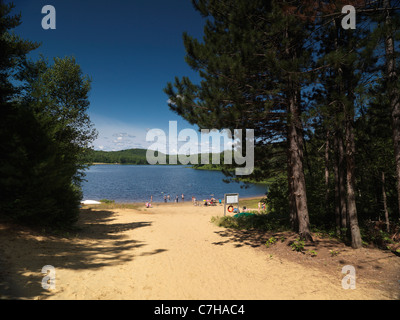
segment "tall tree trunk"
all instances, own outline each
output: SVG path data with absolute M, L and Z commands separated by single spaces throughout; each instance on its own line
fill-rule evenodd
M 344 115 L 345 141 L 346 168 L 347 214 L 348 223 L 350 230 L 351 244 L 354 249 L 362 248 L 362 241 L 358 221 L 356 204 L 355 185 L 355 147 L 354 124 L 355 108 L 353 102 L 355 98 L 352 86 L 353 71 L 350 66 L 342 65 L 338 70 L 341 81 L 340 82 L 340 92 L 345 95 L 347 100 L 345 103 L 341 103 L 343 107 Z
M 335 206 L 334 204 L 335 210 L 335 218 L 336 224 L 339 219 L 339 224 L 340 224 L 340 217 L 341 213 L 340 208 L 340 187 L 339 166 L 338 145 L 338 143 L 337 134 L 335 134 L 333 139 L 334 143 L 333 145 L 334 151 L 333 171 L 334 173 L 334 186 L 335 186 L 334 190 Z M 339 225 L 339 229 L 340 229 L 340 225 Z
M 339 148 L 338 135 L 336 132 L 333 137 L 334 159 L 333 163 L 333 167 L 335 187 L 334 191 L 335 197 L 335 215 L 336 231 L 336 235 L 340 235 L 341 233 L 341 229 L 343 228 L 341 220 L 341 203 L 340 184 L 341 184 L 339 172 Z
M 298 85 L 290 73 L 287 76 L 286 88 L 287 110 L 288 149 L 292 176 L 292 183 L 291 188 L 293 199 L 295 203 L 297 216 L 298 232 L 302 239 L 312 240 L 307 202 L 306 187 L 304 172 L 304 158 L 303 149 L 304 145 L 303 138 L 303 129 L 300 117 L 301 112 L 300 97 L 301 97 Z M 294 46 L 290 46 L 288 41 L 285 51 L 288 59 L 295 60 L 297 59 L 299 49 Z M 288 26 L 286 26 L 285 35 L 288 40 L 290 39 L 289 30 Z M 291 183 L 289 180 L 289 187 Z
M 398 214 L 400 219 L 400 93 L 397 82 L 398 82 L 398 78 L 395 59 L 396 54 L 392 26 L 392 20 L 389 9 L 391 8 L 390 0 L 384 0 L 384 8 L 385 6 L 387 33 L 385 39 L 386 63 L 386 77 L 388 89 L 388 94 L 392 110 L 392 117 L 393 139 L 395 156 L 396 170 L 397 185 L 398 207 Z
M 335 218 L 337 230 L 339 229 L 338 234 L 345 235 L 344 230 L 349 231 L 349 221 L 347 211 L 347 192 L 345 160 L 344 151 L 343 139 L 341 129 L 337 126 L 336 132 L 334 136 L 334 149 L 335 159 L 334 163 L 335 191 Z M 347 231 L 349 237 L 351 236 Z
M 329 202 L 328 204 L 330 191 L 329 184 L 329 173 L 330 175 L 329 168 L 329 164 L 330 158 L 329 160 L 330 144 L 330 132 L 328 128 L 326 135 L 325 150 L 324 160 L 325 164 L 325 202 L 326 212 L 328 215 L 329 207 Z
M 302 128 L 300 117 L 299 106 L 296 97 L 296 93 L 289 98 L 289 107 L 290 121 L 288 130 L 290 138 L 289 143 L 289 150 L 291 157 L 291 162 L 293 178 L 293 193 L 296 205 L 299 234 L 301 238 L 308 240 L 312 240 L 309 218 L 307 202 L 306 187 L 303 164 L 303 152 L 302 147 L 303 145 Z
M 346 234 L 349 235 L 349 222 L 347 206 L 346 180 L 345 167 L 345 159 L 343 137 L 343 120 L 341 115 L 345 114 L 344 113 L 343 104 L 336 100 L 336 117 L 335 121 L 336 137 L 338 161 L 338 178 L 337 182 L 339 190 L 339 201 L 341 220 L 341 234 L 342 230 L 346 230 Z M 344 90 L 343 78 L 342 74 L 342 70 L 339 66 L 339 68 L 335 69 L 335 76 L 336 78 L 340 77 L 342 79 L 341 83 L 336 83 L 335 90 L 339 96 L 343 94 Z M 340 36 L 340 23 L 336 18 L 333 22 L 335 30 L 335 35 L 334 42 L 337 53 L 340 46 L 339 42 Z
M 347 199 L 346 201 L 347 196 L 346 185 L 345 159 L 344 148 L 343 137 L 340 127 L 338 130 L 338 154 L 339 160 L 338 158 L 339 180 L 340 206 L 341 220 L 341 225 L 342 229 L 346 229 L 348 232 L 349 224 L 348 214 L 347 207 Z
M 355 190 L 355 162 L 354 158 L 355 154 L 355 145 L 353 125 L 354 121 L 354 110 L 352 107 L 351 110 L 346 110 L 346 118 L 345 122 L 346 132 L 346 153 L 347 175 L 347 206 L 349 222 L 350 226 L 351 238 L 351 244 L 354 249 L 362 248 L 362 241 L 358 221 L 356 205 Z
M 385 217 L 386 229 L 389 234 L 390 230 L 390 226 L 389 217 L 387 206 L 387 200 L 385 184 L 385 174 L 386 173 L 382 172 L 382 192 L 384 211 Z
M 294 177 L 293 175 L 291 158 L 292 158 L 290 151 L 290 135 L 288 135 L 288 139 L 287 160 L 287 164 L 288 186 L 288 191 L 289 207 L 290 221 L 292 229 L 294 232 L 298 233 L 299 229 L 298 228 L 298 220 L 296 204 L 293 185 L 294 181 Z

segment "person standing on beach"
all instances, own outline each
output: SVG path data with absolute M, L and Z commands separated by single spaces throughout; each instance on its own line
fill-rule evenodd
M 181 198 L 182 196 L 182 202 L 184 202 L 184 194 L 182 194 Z
M 164 195 L 164 202 L 167 203 L 167 197 L 168 196 Z
M 150 201 L 152 204 L 153 198 L 152 194 L 151 197 Z
M 176 197 L 175 201 L 177 204 L 179 200 L 179 196 L 177 194 Z
M 170 200 L 170 195 L 168 193 L 167 199 L 169 203 Z

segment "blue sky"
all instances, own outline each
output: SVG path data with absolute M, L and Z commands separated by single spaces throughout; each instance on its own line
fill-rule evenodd
M 32 54 L 31 58 L 36 59 L 40 53 L 49 58 L 69 56 L 74 56 L 84 72 L 93 78 L 89 114 L 99 133 L 99 139 L 94 142 L 95 149 L 116 150 L 148 147 L 145 141 L 146 130 L 158 128 L 168 132 L 169 121 L 178 121 L 178 129 L 195 128 L 168 109 L 166 94 L 162 91 L 168 81 L 173 81 L 175 76 L 188 76 L 195 82 L 199 80 L 197 74 L 191 70 L 184 60 L 185 54 L 182 38 L 183 31 L 201 39 L 205 21 L 193 7 L 190 0 L 118 0 L 112 1 L 94 0 L 14 0 L 15 8 L 13 13 L 22 12 L 22 24 L 14 32 L 26 39 L 43 43 L 41 47 Z M 41 25 L 44 16 L 41 12 L 44 5 L 53 5 L 56 10 L 56 30 L 44 30 Z

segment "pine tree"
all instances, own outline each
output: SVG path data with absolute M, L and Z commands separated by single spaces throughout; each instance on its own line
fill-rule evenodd
M 400 219 L 400 89 L 398 84 L 399 74 L 395 40 L 399 33 L 399 14 L 392 10 L 396 1 L 384 0 L 383 3 L 385 21 L 384 24 L 384 35 L 386 67 L 385 73 L 386 85 L 386 91 L 389 97 L 392 110 L 392 123 L 393 137 L 394 151 L 396 170 L 397 185 L 398 207 L 398 214 Z
M 187 63 L 203 77 L 201 84 L 193 84 L 188 78 L 176 79 L 174 84 L 169 83 L 164 91 L 169 95 L 171 109 L 193 124 L 197 124 L 201 128 L 233 129 L 242 128 L 254 128 L 257 142 L 261 145 L 275 141 L 287 140 L 288 183 L 291 202 L 291 214 L 294 226 L 303 238 L 311 239 L 303 161 L 303 130 L 301 116 L 303 107 L 301 90 L 306 80 L 305 69 L 310 56 L 305 44 L 307 31 L 305 25 L 307 21 L 297 15 L 299 8 L 303 8 L 300 1 L 290 5 L 284 1 L 212 1 L 200 0 L 193 2 L 196 9 L 205 17 L 209 17 L 205 25 L 203 43 L 184 34 L 184 42 L 187 53 Z
M 9 101 L 19 92 L 19 88 L 12 83 L 12 78 L 17 75 L 18 69 L 26 60 L 26 55 L 31 51 L 39 47 L 37 43 L 30 42 L 22 39 L 11 32 L 16 27 L 21 24 L 21 15 L 10 15 L 14 7 L 12 3 L 7 4 L 2 0 L 0 0 L 0 103 L 5 109 L 4 104 Z
M 364 29 L 365 20 L 370 21 L 368 17 L 360 14 L 356 30 L 345 30 L 341 25 L 342 14 L 340 9 L 346 4 L 354 5 L 360 12 L 366 12 L 370 8 L 362 1 L 345 2 L 343 1 L 328 2 L 321 8 L 320 23 L 320 74 L 319 78 L 323 87 L 321 91 L 323 96 L 319 110 L 323 117 L 326 130 L 333 132 L 335 193 L 335 219 L 337 232 L 346 227 L 350 232 L 353 248 L 359 248 L 362 244 L 358 221 L 356 198 L 356 142 L 354 130 L 358 102 L 366 94 L 365 84 L 370 76 L 376 62 L 372 56 L 372 52 L 376 39 L 372 37 Z

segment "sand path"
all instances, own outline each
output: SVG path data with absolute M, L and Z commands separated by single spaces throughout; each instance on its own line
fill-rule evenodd
M 224 230 L 210 223 L 210 217 L 223 214 L 223 207 L 201 208 L 194 207 L 189 204 L 158 206 L 143 212 L 129 209 L 117 209 L 112 212 L 88 212 L 83 214 L 85 231 L 76 238 L 61 240 L 36 237 L 33 245 L 23 234 L 8 243 L 3 242 L 1 248 L 12 262 L 14 272 L 18 272 L 19 278 L 15 279 L 20 297 L 31 299 L 210 299 L 241 299 L 248 300 L 271 299 L 385 299 L 382 292 L 358 285 L 356 290 L 344 290 L 341 285 L 341 280 L 344 276 L 339 269 L 336 278 L 321 271 L 303 267 L 302 265 L 275 257 L 271 258 L 263 250 L 241 243 L 236 239 L 221 236 Z M 45 265 L 53 265 L 56 270 L 56 289 L 51 291 L 41 289 L 41 268 Z M 26 241 L 25 253 L 16 252 L 21 245 L 20 241 Z

